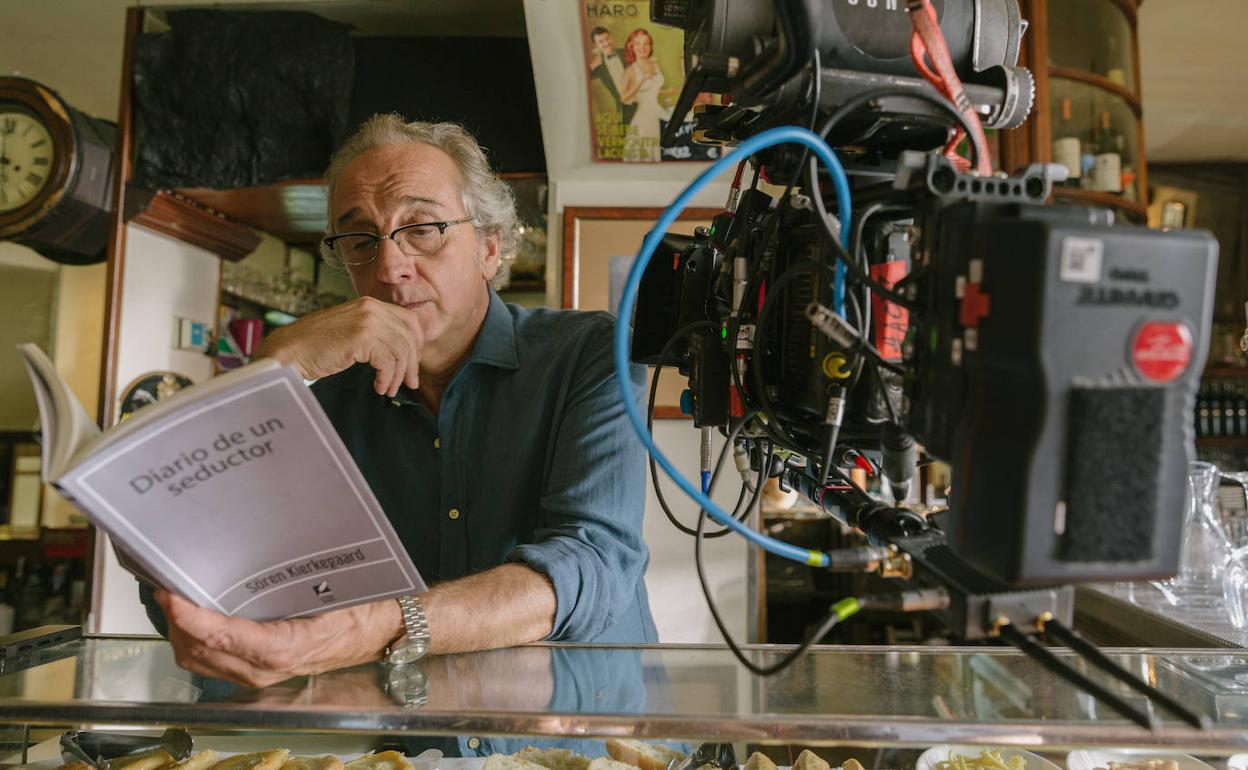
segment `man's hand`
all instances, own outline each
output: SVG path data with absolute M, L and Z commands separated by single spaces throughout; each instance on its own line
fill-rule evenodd
M 178 666 L 195 673 L 226 680 L 249 687 L 260 688 L 297 676 L 314 674 L 376 660 L 386 646 L 404 630 L 397 601 L 386 600 L 330 612 L 315 617 L 263 622 L 228 617 L 212 610 L 204 609 L 163 589 L 154 594 L 168 621 L 168 635 Z
M 256 357 L 271 357 L 286 365 L 294 365 L 305 379 L 317 379 L 343 371 L 356 363 L 364 362 L 376 369 L 374 388 L 380 394 L 393 397 L 404 383 L 413 390 L 419 386 L 419 367 L 424 336 L 417 314 L 412 310 L 369 297 L 361 297 L 346 303 L 313 313 L 288 326 L 279 329 L 264 340 Z

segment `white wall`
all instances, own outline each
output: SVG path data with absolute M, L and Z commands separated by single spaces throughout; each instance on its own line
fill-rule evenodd
M 212 360 L 206 355 L 174 349 L 174 318 L 180 317 L 215 325 L 218 295 L 219 259 L 210 252 L 135 225 L 127 225 L 121 303 L 121 317 L 117 335 L 117 399 L 111 406 L 115 417 L 124 387 L 141 375 L 158 370 L 174 371 L 200 383 L 212 375 Z M 88 626 L 91 631 L 106 633 L 155 633 L 138 599 L 136 580 L 119 566 L 106 537 L 97 538 L 93 610 Z
M 632 164 L 595 163 L 592 159 L 585 62 L 577 4 L 560 0 L 525 0 L 524 5 L 550 184 L 548 227 L 547 303 L 556 307 L 560 301 L 562 213 L 567 206 L 662 207 L 668 205 L 707 164 L 695 163 Z M 659 509 L 653 490 L 649 488 L 644 535 L 652 555 L 646 583 L 662 642 L 719 642 L 719 637 L 701 594 L 694 568 L 692 539 L 673 528 Z M 736 639 L 744 640 L 746 625 L 745 605 L 746 545 L 738 536 L 708 541 L 705 551 L 708 573 L 721 613 Z M 660 446 L 692 479 L 697 479 L 700 437 L 688 421 L 657 421 L 654 434 Z M 663 492 L 682 522 L 695 523 L 697 508 L 669 483 Z M 724 179 L 710 185 L 694 200 L 692 205 L 714 207 L 724 204 L 730 180 Z M 716 497 L 728 506 L 735 502 L 737 486 L 726 476 Z

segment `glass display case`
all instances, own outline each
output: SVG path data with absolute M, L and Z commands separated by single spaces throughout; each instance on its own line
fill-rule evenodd
M 1137 93 L 1133 24 L 1121 4 L 1112 0 L 1048 0 L 1048 16 L 1050 31 L 1048 50 L 1048 64 L 1051 68 L 1074 69 L 1105 80 L 1131 93 Z
M 413 667 L 387 668 L 378 663 L 290 681 L 261 690 L 247 690 L 197 678 L 177 667 L 168 643 L 154 638 L 88 638 L 41 650 L 28 667 L 0 676 L 0 723 L 18 729 L 99 725 L 156 728 L 183 726 L 206 745 L 221 731 L 258 733 L 267 743 L 302 751 L 329 733 L 352 736 L 459 736 L 469 753 L 482 757 L 541 739 L 641 738 L 692 745 L 705 740 L 738 744 L 913 749 L 895 753 L 897 767 L 913 767 L 919 750 L 946 744 L 1030 748 L 1062 764 L 1071 749 L 1184 751 L 1225 767 L 1225 758 L 1248 748 L 1248 654 L 1224 650 L 1111 650 L 1113 658 L 1212 721 L 1206 729 L 1193 728 L 1157 711 L 1158 726 L 1151 730 L 1136 726 L 1015 650 L 998 647 L 840 647 L 816 649 L 778 676 L 758 679 L 743 669 L 725 648 L 708 646 L 589 646 L 549 644 L 428 659 Z M 1107 678 L 1100 682 L 1133 705 L 1148 708 L 1146 700 Z M 773 662 L 787 648 L 767 647 L 749 651 L 761 663 Z
M 1068 167 L 1069 179 L 1054 189 L 1055 200 L 1112 207 L 1132 221 L 1143 222 L 1147 216 L 1147 167 L 1143 143 L 1136 22 L 1137 0 L 1020 0 L 1024 15 L 1032 24 L 1025 41 L 1025 62 L 1036 77 L 1036 107 L 1026 126 L 1013 133 L 1008 167 L 1015 168 L 1030 162 L 1057 163 Z

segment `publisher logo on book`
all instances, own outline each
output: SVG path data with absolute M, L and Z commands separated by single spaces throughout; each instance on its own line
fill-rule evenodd
M 322 581 L 313 586 L 313 590 L 322 603 L 328 604 L 335 601 L 335 597 L 332 589 L 327 581 Z

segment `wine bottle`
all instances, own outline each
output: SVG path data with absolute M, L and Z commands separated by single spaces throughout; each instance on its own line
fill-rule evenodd
M 1220 382 L 1216 382 L 1211 385 L 1210 410 L 1210 431 L 1208 435 L 1213 436 L 1221 436 L 1223 425 L 1222 415 L 1223 411 L 1222 386 Z
M 1232 383 L 1227 383 L 1224 390 L 1225 394 L 1223 410 L 1223 436 L 1238 436 L 1238 404 L 1240 396 L 1239 387 Z
M 1209 383 L 1203 383 L 1198 394 L 1196 413 L 1197 415 L 1196 436 L 1201 437 L 1210 435 L 1210 400 Z
M 1236 435 L 1240 437 L 1248 437 L 1248 389 L 1242 381 L 1240 385 L 1239 396 L 1236 403 Z
M 1061 100 L 1061 120 L 1054 133 L 1058 136 L 1053 145 L 1053 162 L 1065 166 L 1068 172 L 1067 178 L 1061 185 L 1069 187 L 1079 187 L 1082 174 L 1082 143 L 1072 121 L 1072 100 L 1068 97 Z
M 1122 193 L 1120 140 L 1113 129 L 1109 112 L 1106 110 L 1101 112 L 1094 164 L 1092 189 L 1103 192 Z

